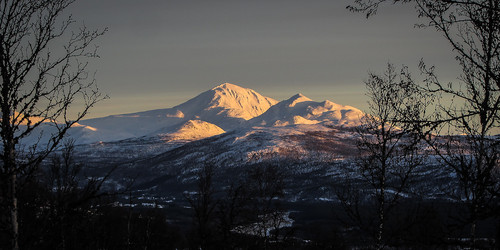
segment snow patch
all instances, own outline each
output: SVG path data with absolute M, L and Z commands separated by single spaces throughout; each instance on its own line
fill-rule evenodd
M 199 120 L 190 120 L 185 123 L 181 125 L 178 129 L 170 133 L 162 134 L 160 136 L 169 141 L 176 140 L 197 140 L 217 135 L 225 133 L 225 131 L 219 127 L 213 124 Z

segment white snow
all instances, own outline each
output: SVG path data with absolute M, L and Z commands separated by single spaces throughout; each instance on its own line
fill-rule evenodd
M 310 124 L 327 123 L 332 125 L 347 126 L 358 126 L 363 115 L 363 112 L 353 107 L 337 104 L 330 101 L 319 102 L 315 102 L 301 94 L 297 94 L 289 99 L 281 102 L 273 106 L 263 114 L 251 120 L 250 123 L 256 126 L 285 126 L 303 124 Z
M 301 94 L 296 95 L 287 100 L 279 102 L 273 99 L 262 95 L 252 90 L 228 83 L 224 83 L 200 94 L 186 102 L 172 108 L 153 110 L 135 113 L 115 115 L 99 118 L 83 120 L 69 130 L 68 136 L 76 140 L 76 144 L 87 144 L 101 141 L 108 142 L 146 136 L 151 137 L 159 136 L 166 140 L 196 140 L 220 134 L 230 130 L 250 129 L 255 126 L 278 127 L 295 126 L 299 125 L 314 126 L 321 124 L 326 125 L 354 126 L 359 124 L 359 120 L 363 113 L 358 109 L 348 106 L 339 105 L 329 101 L 315 102 Z M 43 126 L 31 137 L 39 139 L 40 131 L 47 135 L 56 130 L 48 126 Z M 23 142 L 29 144 L 37 139 L 28 139 Z
M 214 96 L 206 109 L 208 111 L 215 109 L 216 110 L 221 108 L 223 109 L 219 114 L 225 113 L 228 117 L 241 118 L 248 120 L 258 116 L 265 112 L 272 106 L 279 102 L 271 98 L 265 97 L 250 89 L 244 88 L 229 83 L 225 83 L 212 89 Z
M 174 130 L 171 132 L 159 135 L 164 139 L 168 141 L 177 140 L 197 140 L 225 133 L 225 131 L 219 127 L 213 124 L 199 120 L 190 120 L 185 123 L 181 125 L 178 129 Z

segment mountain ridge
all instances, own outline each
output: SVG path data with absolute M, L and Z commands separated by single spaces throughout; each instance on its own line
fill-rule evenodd
M 253 90 L 229 83 L 223 83 L 197 95 L 185 102 L 171 108 L 159 109 L 124 114 L 112 115 L 104 117 L 83 120 L 68 132 L 68 137 L 72 138 L 79 144 L 83 144 L 104 141 L 108 142 L 143 137 L 178 138 L 190 140 L 196 140 L 233 130 L 250 129 L 254 126 L 274 126 L 281 127 L 286 126 L 324 124 L 331 126 L 355 126 L 359 124 L 359 118 L 363 113 L 354 107 L 337 104 L 330 101 L 316 102 L 299 93 L 286 100 L 280 101 L 264 96 Z M 190 122 L 192 126 L 183 126 Z M 50 131 L 50 127 L 45 129 Z
M 271 107 L 263 114 L 252 119 L 250 123 L 255 125 L 274 126 L 284 126 L 304 124 L 313 124 L 326 123 L 331 126 L 356 126 L 360 125 L 360 119 L 363 115 L 362 111 L 353 107 L 337 104 L 327 100 L 322 102 L 315 102 L 301 94 L 296 94 L 290 98 L 280 102 Z

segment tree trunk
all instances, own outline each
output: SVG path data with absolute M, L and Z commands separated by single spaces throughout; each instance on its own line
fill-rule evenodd
M 18 216 L 18 207 L 17 202 L 16 189 L 17 181 L 16 174 L 11 174 L 9 179 L 10 187 L 9 193 L 10 197 L 10 201 L 11 225 L 11 237 L 12 237 L 11 241 L 12 241 L 11 245 L 13 250 L 17 250 L 19 249 L 18 242 L 19 233 Z
M 383 249 L 383 236 L 385 216 L 385 189 L 384 185 L 381 189 L 381 196 L 379 202 L 379 207 L 378 216 L 379 222 L 377 236 L 377 244 L 376 249 L 381 250 L 379 249 Z M 384 184 L 385 186 L 385 181 Z
M 476 249 L 476 228 L 477 222 L 475 219 L 472 223 L 471 228 L 471 249 Z
M 476 234 L 477 220 L 478 222 L 477 216 L 479 209 L 477 204 L 474 204 L 472 213 L 472 219 L 470 236 L 471 238 L 471 247 L 472 249 L 476 249 Z
M 3 204 L 7 210 L 5 211 L 8 215 L 7 223 L 6 228 L 9 232 L 10 244 L 8 248 L 15 250 L 19 249 L 18 241 L 19 235 L 18 213 L 17 190 L 17 168 L 16 163 L 15 148 L 12 142 L 14 140 L 7 140 L 6 144 L 4 140 L 4 147 L 2 160 L 4 164 L 3 169 L 3 180 L 6 184 L 4 187 L 5 189 L 3 198 L 5 203 Z M 8 135 L 12 135 L 12 133 L 5 133 L 5 131 L 1 131 Z

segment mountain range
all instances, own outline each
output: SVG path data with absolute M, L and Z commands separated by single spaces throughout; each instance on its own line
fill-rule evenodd
M 214 189 L 223 190 L 235 184 L 247 173 L 253 169 L 265 166 L 277 167 L 283 174 L 286 188 L 285 199 L 292 204 L 330 202 L 335 200 L 335 190 L 346 185 L 355 185 L 369 193 L 371 187 L 362 186 L 356 161 L 358 157 L 356 143 L 359 135 L 353 132 L 353 127 L 360 125 L 363 112 L 353 107 L 337 104 L 330 101 L 316 102 L 301 94 L 297 94 L 283 101 L 277 101 L 249 89 L 226 83 L 202 93 L 182 104 L 169 108 L 83 120 L 69 131 L 68 136 L 76 141 L 74 155 L 76 162 L 82 162 L 87 166 L 84 175 L 99 178 L 106 175 L 111 168 L 115 170 L 106 183 L 107 188 L 114 190 L 122 188 L 133 181 L 132 193 L 143 204 L 157 204 L 182 213 L 189 207 L 184 194 L 196 191 L 198 174 L 207 164 L 215 166 Z M 430 158 L 429 163 L 416 170 L 414 188 L 429 198 L 446 197 L 445 186 L 454 181 L 453 176 Z M 124 196 L 122 202 L 127 202 Z
M 193 188 L 197 171 L 208 163 L 217 166 L 219 185 L 230 185 L 224 181 L 233 179 L 236 172 L 246 171 L 256 164 L 278 165 L 288 174 L 291 193 L 300 193 L 289 198 L 303 200 L 324 198 L 329 200 L 332 194 L 331 183 L 342 185 L 346 177 L 356 173 L 357 141 L 358 136 L 352 129 L 360 124 L 363 112 L 353 107 L 337 104 L 330 101 L 315 102 L 300 93 L 280 102 L 249 89 L 225 83 L 208 90 L 175 107 L 85 120 L 70 129 L 67 136 L 75 141 L 75 157 L 88 165 L 92 166 L 90 176 L 102 177 L 110 167 L 119 166 L 108 183 L 117 189 L 133 177 L 138 194 L 182 199 L 182 192 Z M 435 161 L 431 161 L 419 170 L 421 178 L 418 186 L 431 197 L 441 196 L 440 185 L 450 182 L 450 174 L 437 166 Z M 352 178 L 358 182 L 360 176 Z M 306 179 L 308 184 L 302 183 Z
M 109 142 L 142 137 L 158 137 L 166 141 L 193 141 L 236 130 L 246 130 L 256 127 L 288 127 L 296 125 L 317 125 L 350 127 L 358 125 L 363 114 L 359 109 L 334 103 L 330 101 L 316 102 L 300 94 L 295 95 L 288 99 L 279 102 L 269 97 L 264 96 L 250 89 L 228 83 L 224 83 L 200 94 L 193 98 L 181 104 L 171 108 L 161 109 L 82 120 L 68 132 L 68 136 L 72 138 L 79 144 L 85 144 L 99 142 Z

